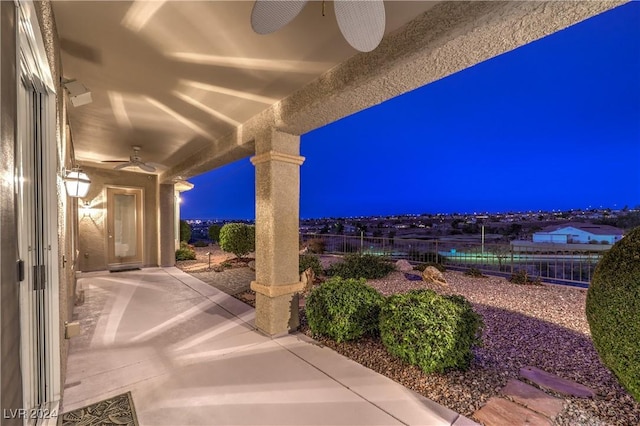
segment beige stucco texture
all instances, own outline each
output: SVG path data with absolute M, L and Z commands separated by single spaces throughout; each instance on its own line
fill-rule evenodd
M 293 94 L 253 117 L 224 137 L 220 138 L 162 175 L 161 181 L 166 182 L 178 177 L 188 178 L 220 166 L 228 162 L 246 157 L 249 152 L 259 152 L 254 143 L 274 129 L 296 135 L 300 135 L 472 66 L 478 63 L 519 47 L 610 9 L 626 2 L 622 1 L 575 1 L 453 2 L 444 1 L 438 4 L 397 31 L 386 36 L 374 52 L 358 54 L 335 67 Z
M 143 203 L 144 218 L 143 223 L 143 266 L 158 266 L 158 236 L 160 231 L 158 227 L 158 193 L 157 176 L 149 174 L 133 173 L 128 171 L 91 168 L 85 168 L 85 172 L 91 177 L 91 185 L 88 195 L 82 200 L 89 202 L 91 209 L 87 216 L 81 213 L 79 217 L 79 270 L 84 272 L 91 271 L 106 270 L 108 265 L 107 256 L 107 238 L 106 234 L 107 212 L 107 200 L 106 187 L 111 186 L 134 188 L 142 188 L 144 192 Z
M 299 169 L 305 158 L 299 156 L 299 136 L 288 134 L 275 130 L 256 139 L 256 155 L 251 160 L 256 170 L 256 281 L 252 283 L 252 289 L 256 291 L 256 327 L 267 335 L 274 335 L 286 332 L 298 326 L 298 309 L 296 292 L 301 291 L 302 285 L 299 281 L 298 266 L 299 194 L 300 190 Z

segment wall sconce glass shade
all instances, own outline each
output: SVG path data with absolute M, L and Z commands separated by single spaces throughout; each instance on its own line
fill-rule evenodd
M 89 178 L 85 173 L 78 169 L 74 169 L 67 173 L 64 179 L 67 195 L 71 197 L 77 197 L 81 198 L 86 196 L 88 192 L 91 182 Z

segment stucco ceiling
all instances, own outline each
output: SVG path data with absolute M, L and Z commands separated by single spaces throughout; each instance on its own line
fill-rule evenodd
M 368 53 L 358 53 L 343 40 L 334 15 L 331 1 L 327 1 L 326 16 L 322 16 L 322 1 L 311 1 L 294 21 L 276 33 L 260 37 L 250 27 L 252 1 L 184 1 L 140 0 L 133 2 L 105 1 L 52 1 L 61 47 L 64 78 L 78 80 L 91 89 L 94 103 L 68 109 L 76 157 L 82 166 L 114 167 L 103 160 L 128 159 L 132 145 L 142 146 L 141 160 L 164 165 L 157 170 L 163 183 L 185 179 L 255 153 L 274 128 L 292 134 L 301 134 L 437 80 L 562 29 L 622 4 L 627 0 L 595 1 L 505 1 L 424 2 L 386 0 L 386 34 L 378 48 Z
M 54 1 L 53 6 L 61 47 L 64 78 L 81 82 L 92 91 L 92 104 L 75 107 L 68 105 L 76 158 L 81 164 L 102 167 L 113 167 L 113 163 L 100 163 L 104 160 L 127 159 L 134 144 L 142 147 L 142 160 L 163 165 L 157 173 L 176 166 L 195 153 L 214 145 L 257 114 L 304 87 L 332 68 L 358 53 L 342 38 L 329 0 L 326 5 L 326 16 L 322 16 L 321 1 L 310 2 L 293 22 L 278 32 L 264 36 L 255 34 L 250 26 L 251 1 L 140 1 L 130 2 L 108 1 Z M 386 33 L 390 33 L 431 8 L 436 2 L 404 1 L 386 1 Z

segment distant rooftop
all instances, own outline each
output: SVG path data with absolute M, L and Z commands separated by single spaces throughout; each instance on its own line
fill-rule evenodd
M 596 235 L 623 235 L 625 230 L 608 225 L 598 225 L 589 223 L 573 222 L 568 222 L 570 223 L 552 225 L 543 229 L 542 232 L 550 232 L 569 227 L 572 227 Z

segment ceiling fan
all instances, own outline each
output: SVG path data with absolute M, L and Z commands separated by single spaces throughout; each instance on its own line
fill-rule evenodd
M 337 21 L 342 34 L 350 45 L 361 52 L 368 52 L 374 50 L 379 44 L 384 34 L 385 26 L 385 9 L 383 0 L 334 0 L 334 7 Z M 266 34 L 274 32 L 289 24 L 302 10 L 309 0 L 255 0 L 251 16 L 251 25 L 254 31 L 259 34 Z M 322 0 L 322 7 L 324 17 L 325 0 Z
M 141 146 L 132 146 L 133 153 L 128 160 L 106 160 L 101 162 L 106 163 L 122 163 L 124 164 L 119 164 L 114 167 L 115 171 L 129 167 L 137 167 L 144 171 L 149 172 L 156 172 L 156 167 L 151 163 L 147 163 L 143 162 L 139 154 L 141 150 Z

